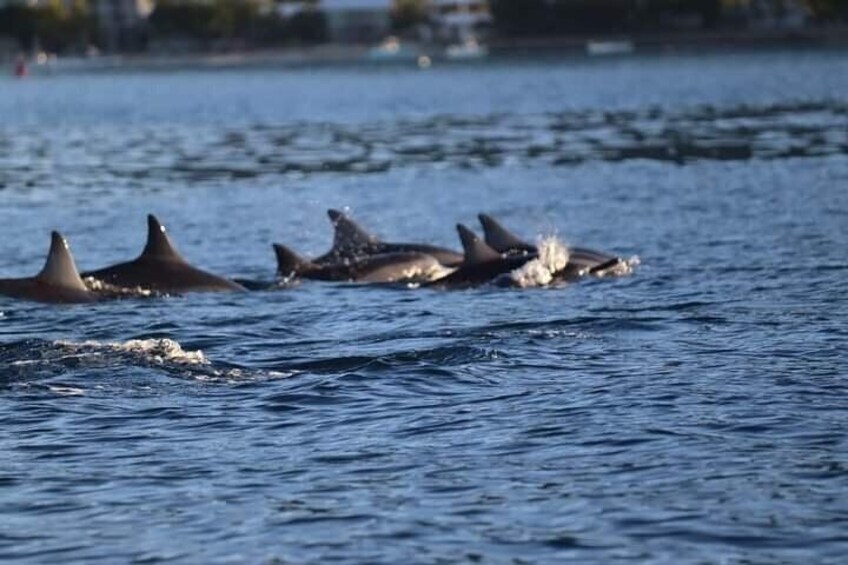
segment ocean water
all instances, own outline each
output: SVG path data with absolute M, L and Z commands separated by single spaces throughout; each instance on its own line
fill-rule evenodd
M 551 289 L 441 291 L 308 282 L 279 291 L 53 306 L 0 299 L 0 559 L 7 562 L 276 563 L 557 563 L 562 562 L 841 563 L 848 552 L 848 380 L 848 301 L 848 59 L 843 52 L 776 52 L 693 56 L 680 55 L 435 67 L 426 71 L 401 68 L 264 69 L 58 74 L 19 81 L 0 77 L 0 276 L 27 276 L 40 270 L 53 228 L 65 234 L 81 269 L 93 269 L 136 256 L 144 243 L 147 213 L 158 214 L 184 256 L 199 266 L 231 277 L 272 278 L 275 266 L 270 244 L 279 241 L 311 256 L 325 252 L 332 238 L 326 208 L 342 208 L 382 238 L 458 246 L 454 225 L 486 211 L 529 240 L 545 236 L 642 260 L 629 278 L 590 280 Z

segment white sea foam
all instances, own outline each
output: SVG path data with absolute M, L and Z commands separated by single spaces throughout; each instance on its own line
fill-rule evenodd
M 202 351 L 187 351 L 175 340 L 164 338 L 162 339 L 152 339 L 130 340 L 123 342 L 107 342 L 89 341 L 79 342 L 59 341 L 55 344 L 75 351 L 97 356 L 107 352 L 126 353 L 142 356 L 145 360 L 157 364 L 171 363 L 185 365 L 210 365 Z
M 126 355 L 137 359 L 132 362 L 144 365 L 179 367 L 186 371 L 186 375 L 198 381 L 235 382 L 248 378 L 255 379 L 275 379 L 286 378 L 296 375 L 300 371 L 253 371 L 234 367 L 221 369 L 215 368 L 201 350 L 185 350 L 177 341 L 165 338 L 152 338 L 130 340 L 122 342 L 103 342 L 90 340 L 81 342 L 57 341 L 52 343 L 64 350 L 59 358 L 98 359 L 100 363 L 110 363 L 109 357 Z M 28 361 L 35 364 L 44 363 L 44 359 Z
M 49 385 L 48 388 L 51 392 L 61 395 L 66 396 L 80 396 L 85 394 L 84 390 L 79 388 L 73 387 L 55 386 Z
M 185 351 L 177 341 L 170 339 L 145 339 L 143 340 L 131 340 L 121 343 L 111 345 L 118 350 L 141 354 L 157 363 L 167 362 L 192 365 L 206 365 L 210 364 L 201 350 Z
M 552 282 L 554 273 L 564 269 L 569 259 L 569 251 L 567 247 L 561 240 L 554 236 L 541 237 L 537 243 L 538 257 L 526 263 L 521 267 L 512 271 L 510 277 L 513 285 L 522 288 L 547 286 Z
M 114 298 L 148 297 L 155 296 L 160 295 L 148 289 L 137 287 L 128 288 L 115 286 L 100 280 L 93 277 L 86 277 L 83 281 L 89 291 L 95 292 L 107 297 Z

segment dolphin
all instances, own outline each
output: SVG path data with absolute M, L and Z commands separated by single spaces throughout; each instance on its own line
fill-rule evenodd
M 11 297 L 47 303 L 88 303 L 97 301 L 99 297 L 94 293 L 89 291 L 78 272 L 66 241 L 58 231 L 53 231 L 51 235 L 51 244 L 45 265 L 36 276 L 24 278 L 0 279 L 0 294 Z
M 489 246 L 472 231 L 462 224 L 458 224 L 457 228 L 464 250 L 464 261 L 453 273 L 424 285 L 429 287 L 458 289 L 471 287 L 493 282 L 519 268 L 535 258 L 535 255 L 504 255 Z
M 364 229 L 344 213 L 330 208 L 327 213 L 334 227 L 334 239 L 332 248 L 325 254 L 312 260 L 319 265 L 337 263 L 341 260 L 357 258 L 364 256 L 400 253 L 422 253 L 432 256 L 443 265 L 449 267 L 459 265 L 463 260 L 463 254 L 449 249 L 425 244 L 407 243 L 393 243 L 383 242 L 378 238 Z
M 521 239 L 507 230 L 492 217 L 482 213 L 477 216 L 483 228 L 485 243 L 500 253 L 509 255 L 524 254 L 533 254 L 537 253 L 537 247 Z
M 148 218 L 148 236 L 146 245 L 140 256 L 133 260 L 94 271 L 83 273 L 83 277 L 90 277 L 111 285 L 128 288 L 137 287 L 162 293 L 176 293 L 194 291 L 245 291 L 244 287 L 234 282 L 199 269 L 189 264 L 175 249 L 164 228 L 155 216 L 151 214 Z
M 375 283 L 401 283 L 426 281 L 443 275 L 450 271 L 429 254 L 413 252 L 397 252 L 374 255 L 366 255 L 332 263 L 320 263 L 303 258 L 286 246 L 279 244 L 273 244 L 278 264 L 278 275 L 284 279 L 301 278 L 328 281 L 341 281 Z
M 555 278 L 562 279 L 571 279 L 586 275 L 601 275 L 624 262 L 622 258 L 607 253 L 580 247 L 569 247 L 569 259 L 565 268 L 555 274 Z M 479 214 L 478 218 L 483 228 L 486 243 L 494 249 L 506 255 L 514 255 L 537 254 L 537 247 L 521 239 L 509 231 L 493 218 L 486 214 Z

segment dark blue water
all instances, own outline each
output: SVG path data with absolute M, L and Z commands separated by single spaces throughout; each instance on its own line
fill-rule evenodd
M 342 69 L 63 75 L 0 82 L 0 275 L 27 276 L 41 268 L 52 228 L 64 232 L 83 270 L 136 256 L 143 244 L 146 212 L 162 218 L 183 255 L 202 267 L 231 276 L 269 278 L 275 269 L 270 243 L 279 240 L 309 254 L 322 253 L 331 243 L 325 208 L 346 206 L 361 223 L 389 240 L 416 240 L 456 247 L 454 226 L 485 210 L 525 237 L 555 233 L 566 242 L 642 258 L 631 277 L 580 282 L 556 289 L 439 291 L 306 282 L 288 290 L 237 295 L 199 295 L 62 308 L 0 299 L 0 559 L 36 562 L 526 562 L 841 562 L 848 550 L 847 354 L 848 196 L 848 56 L 822 52 L 647 58 L 406 70 Z

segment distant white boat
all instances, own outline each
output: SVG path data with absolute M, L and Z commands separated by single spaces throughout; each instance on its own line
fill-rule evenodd
M 419 56 L 418 51 L 407 46 L 401 43 L 400 39 L 394 36 L 389 36 L 378 45 L 374 46 L 367 53 L 367 59 L 375 61 L 416 61 Z
M 487 47 L 481 44 L 474 38 L 468 38 L 460 44 L 449 45 L 446 49 L 444 54 L 448 59 L 455 60 L 462 60 L 481 59 L 487 57 L 489 53 Z
M 588 41 L 586 44 L 586 51 L 589 56 L 599 56 L 620 55 L 633 53 L 634 49 L 633 42 L 628 40 L 620 40 L 616 41 Z

